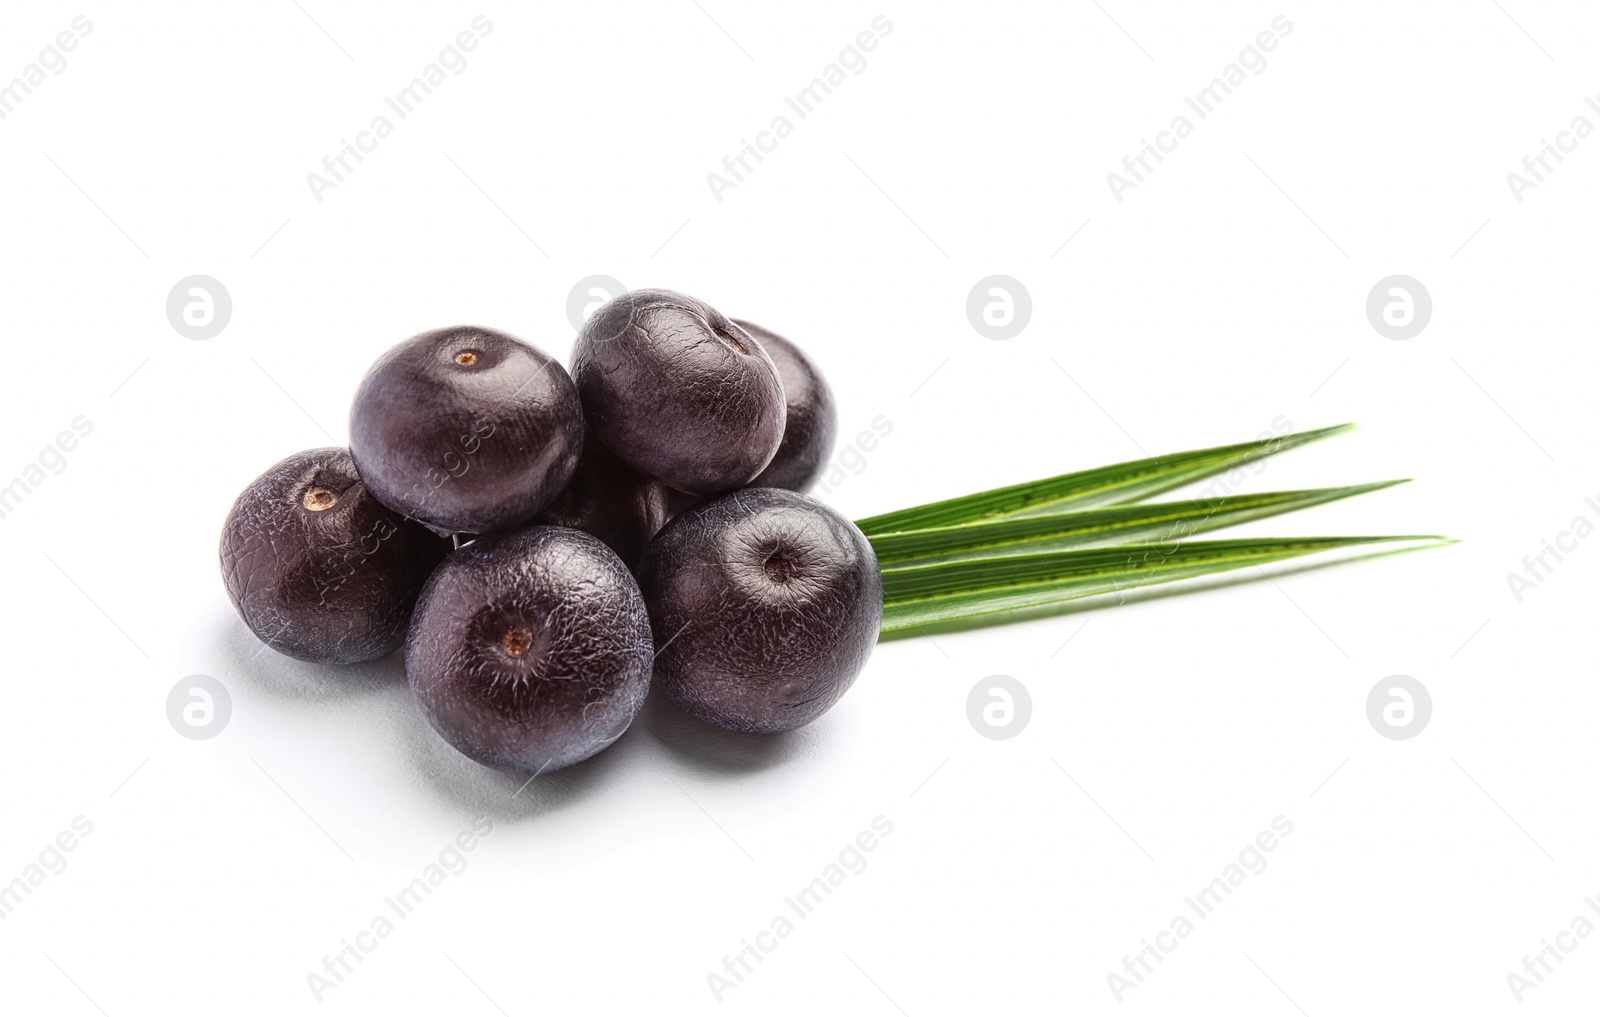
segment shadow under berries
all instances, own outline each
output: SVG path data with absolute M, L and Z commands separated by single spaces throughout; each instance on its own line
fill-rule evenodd
M 689 768 L 707 774 L 752 773 L 781 767 L 814 754 L 818 735 L 809 727 L 774 735 L 732 732 L 692 717 L 659 692 L 649 697 L 634 726 L 647 734 Z
M 251 688 L 276 699 L 308 702 L 363 698 L 380 695 L 388 688 L 405 689 L 403 655 L 399 649 L 377 660 L 341 665 L 310 663 L 271 650 L 235 615 L 231 615 L 217 636 L 221 658 L 229 663 L 222 676 L 237 676 Z
M 638 765 L 633 757 L 641 746 L 625 732 L 607 750 L 578 763 L 552 771 L 535 774 L 479 764 L 459 752 L 407 703 L 402 727 L 395 732 L 419 787 L 446 809 L 464 809 L 472 815 L 485 815 L 500 823 L 513 823 L 537 819 L 598 795 L 631 766 Z

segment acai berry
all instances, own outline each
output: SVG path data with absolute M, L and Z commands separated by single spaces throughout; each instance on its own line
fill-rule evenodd
M 602 305 L 584 322 L 573 348 L 572 367 L 591 439 L 600 441 L 635 469 L 679 491 L 694 495 L 712 495 L 735 490 L 748 483 L 771 461 L 783 438 L 786 415 L 783 389 L 772 359 L 748 332 L 705 302 L 670 290 L 646 289 L 626 293 Z
M 372 493 L 387 506 L 442 533 L 483 533 L 510 529 L 527 523 L 565 487 L 575 469 L 583 442 L 582 411 L 572 381 L 562 366 L 542 351 L 506 333 L 474 326 L 460 326 L 421 333 L 396 345 L 375 362 L 359 385 L 350 414 L 351 454 Z
M 649 686 L 653 640 L 646 609 L 634 579 L 617 555 L 592 535 L 564 527 L 534 526 L 512 533 L 480 538 L 453 552 L 434 573 L 421 594 L 406 645 L 405 668 L 411 690 L 433 727 L 459 751 L 482 764 L 533 773 L 547 772 L 587 759 L 619 737 L 640 710 Z
M 404 640 L 414 601 L 433 567 L 445 554 L 446 542 L 380 504 L 360 478 L 346 448 L 318 448 L 287 457 L 256 479 L 236 500 L 224 523 L 219 557 L 228 596 L 249 628 L 267 645 L 284 654 L 309 662 L 345 664 L 377 659 L 397 649 Z
M 793 342 L 752 322 L 735 319 L 736 323 L 756 338 L 774 362 L 782 385 L 786 406 L 786 425 L 781 443 L 770 464 L 748 485 L 758 487 L 780 487 L 803 493 L 819 478 L 833 449 L 837 428 L 837 412 L 834 396 L 821 372 L 810 358 Z
M 747 733 L 775 733 L 796 729 L 820 717 L 845 694 L 873 650 L 882 616 L 882 586 L 877 559 L 862 532 L 837 512 L 800 494 L 776 488 L 749 488 L 690 508 L 667 525 L 648 548 L 639 574 L 655 637 L 654 682 L 685 711 L 720 727 Z
M 571 527 L 594 535 L 617 553 L 630 570 L 636 569 L 650 540 L 666 522 L 668 510 L 668 489 L 624 463 L 597 441 L 585 445 L 576 470 L 567 486 L 536 519 L 536 523 Z

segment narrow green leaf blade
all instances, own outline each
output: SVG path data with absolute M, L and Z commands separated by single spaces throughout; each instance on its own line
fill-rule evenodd
M 1216 498 L 1116 506 L 1094 509 L 997 518 L 940 527 L 878 534 L 869 538 L 885 573 L 907 564 L 1022 555 L 1107 544 L 1174 543 L 1199 533 L 1390 487 L 1403 482 L 1399 480 L 1339 487 L 1224 496 Z
M 1188 542 L 1170 550 L 1149 545 L 1122 546 L 914 566 L 884 577 L 885 608 L 880 636 L 886 637 L 953 622 L 978 621 L 995 624 L 1020 613 L 1081 598 L 1107 594 L 1126 594 L 1156 585 L 1280 561 L 1331 550 L 1406 542 L 1427 546 L 1451 542 L 1441 536 L 1400 536 L 1214 540 Z
M 857 520 L 857 526 L 870 537 L 877 534 L 950 525 L 1007 515 L 1061 511 L 1135 502 L 1276 453 L 1351 430 L 1351 423 L 1252 442 L 1171 454 L 1117 464 L 999 488 Z

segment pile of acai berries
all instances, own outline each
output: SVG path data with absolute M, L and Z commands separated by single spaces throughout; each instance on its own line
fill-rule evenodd
M 652 684 L 697 718 L 740 733 L 778 733 L 810 723 L 834 705 L 853 682 L 876 642 L 883 609 L 881 579 L 872 548 L 856 525 L 803 493 L 828 460 L 837 424 L 833 398 L 819 371 L 794 344 L 754 324 L 730 319 L 700 300 L 667 290 L 639 290 L 606 302 L 581 326 L 568 370 L 540 349 L 500 331 L 466 325 L 420 333 L 384 353 L 361 381 L 350 412 L 350 448 L 309 449 L 277 463 L 241 493 L 226 520 L 219 549 L 227 592 L 246 624 L 268 647 L 301 660 L 341 665 L 380 658 L 402 647 L 409 688 L 434 728 L 461 752 L 482 764 L 538 773 L 577 763 L 614 742 L 637 715 Z

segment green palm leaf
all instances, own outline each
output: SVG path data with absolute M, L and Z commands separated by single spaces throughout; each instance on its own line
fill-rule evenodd
M 886 575 L 909 563 L 923 564 L 961 559 L 1010 557 L 1089 546 L 1146 542 L 1175 543 L 1198 533 L 1386 488 L 1405 481 L 1391 481 L 1330 488 L 1224 496 L 1219 498 L 1117 506 L 1095 509 L 1002 517 L 952 525 L 878 534 L 868 538 Z
M 1326 551 L 1369 545 L 1409 542 L 1424 547 L 1452 542 L 1437 536 L 1390 536 L 1215 540 L 1184 543 L 1171 548 L 1146 544 L 952 561 L 884 570 L 884 610 L 881 638 L 954 622 L 999 623 L 1025 616 L 1037 609 L 1102 594 L 1128 594 L 1150 586 L 1276 562 Z
M 868 537 L 886 533 L 942 527 L 994 517 L 1055 512 L 1135 502 L 1198 480 L 1320 439 L 1349 431 L 1354 425 L 1346 424 L 1252 442 L 1158 456 L 999 488 L 870 517 L 856 523 Z

